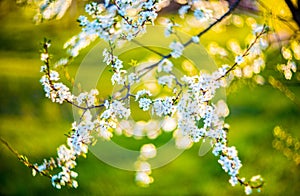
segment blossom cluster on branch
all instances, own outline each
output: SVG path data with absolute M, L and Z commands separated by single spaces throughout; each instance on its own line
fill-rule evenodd
M 178 148 L 189 148 L 191 144 L 206 140 L 210 141 L 212 152 L 218 158 L 218 162 L 222 168 L 229 176 L 229 181 L 232 186 L 239 184 L 244 186 L 246 194 L 251 194 L 253 189 L 260 191 L 264 183 L 261 175 L 255 175 L 249 181 L 240 175 L 241 162 L 236 147 L 228 145 L 228 126 L 224 121 L 229 112 L 226 102 L 222 100 L 217 103 L 214 100 L 219 89 L 229 87 L 232 81 L 242 78 L 255 78 L 259 83 L 263 83 L 263 78 L 259 74 L 265 67 L 264 51 L 270 46 L 267 37 L 270 27 L 254 22 L 250 23 L 252 31 L 248 37 L 246 46 L 242 47 L 234 41 L 229 42 L 228 49 L 224 49 L 216 43 L 211 43 L 208 47 L 208 51 L 212 56 L 225 57 L 230 59 L 227 64 L 222 64 L 217 69 L 210 73 L 202 71 L 195 75 L 185 75 L 179 78 L 172 70 L 176 66 L 172 60 L 181 58 L 186 48 L 192 44 L 199 44 L 201 36 L 213 28 L 221 24 L 230 15 L 241 1 L 237 0 L 229 5 L 225 1 L 215 2 L 196 0 L 189 0 L 179 6 L 178 14 L 180 19 L 190 17 L 202 26 L 202 29 L 187 41 L 183 42 L 178 34 L 179 25 L 174 19 L 166 19 L 165 24 L 165 37 L 173 36 L 177 38 L 169 44 L 169 54 L 160 56 L 160 60 L 131 73 L 126 70 L 123 61 L 113 53 L 120 43 L 133 40 L 138 36 L 147 32 L 147 25 L 154 25 L 160 9 L 165 6 L 166 1 L 152 0 L 135 1 L 131 0 L 106 0 L 102 3 L 88 3 L 85 8 L 87 15 L 77 18 L 82 30 L 78 35 L 71 38 L 64 46 L 67 50 L 70 57 L 62 59 L 52 66 L 49 52 L 50 42 L 46 40 L 43 45 L 41 59 L 44 64 L 41 68 L 43 75 L 40 81 L 44 88 L 45 96 L 53 102 L 72 104 L 75 108 L 79 109 L 80 119 L 73 123 L 67 139 L 67 143 L 57 148 L 57 158 L 52 158 L 33 168 L 34 173 L 51 173 L 54 168 L 58 168 L 62 171 L 51 175 L 52 185 L 59 189 L 63 186 L 70 186 L 76 188 L 78 184 L 76 180 L 77 174 L 74 170 L 78 156 L 86 156 L 89 146 L 97 142 L 97 138 L 109 141 L 116 133 L 120 124 L 128 122 L 132 112 L 127 103 L 131 101 L 135 101 L 141 110 L 146 111 L 162 119 L 170 118 L 176 122 L 176 134 L 173 129 Z M 112 73 L 111 80 L 112 85 L 118 85 L 122 86 L 121 90 L 109 97 L 100 100 L 98 90 L 94 89 L 76 94 L 72 94 L 68 86 L 60 82 L 60 75 L 55 69 L 63 65 L 67 65 L 70 59 L 79 55 L 80 50 L 86 47 L 99 38 L 107 42 L 110 46 L 102 51 L 105 64 L 109 66 Z M 140 149 L 140 155 L 135 165 L 137 183 L 143 186 L 151 184 L 154 180 L 151 174 L 151 164 L 147 161 L 157 155 L 156 147 L 152 144 L 145 144 Z M 287 47 L 282 47 L 282 54 L 287 63 L 278 65 L 278 70 L 282 71 L 286 79 L 291 79 L 292 73 L 297 71 L 295 60 L 299 60 L 299 42 L 294 41 Z M 155 96 L 149 89 L 145 88 L 136 92 L 132 90 L 132 86 L 139 83 L 146 73 L 153 70 L 158 73 L 157 82 L 160 86 L 170 90 L 172 95 Z M 45 8 L 42 13 L 44 18 L 50 18 L 56 14 L 59 18 L 72 1 L 66 1 L 62 9 L 54 9 L 61 1 L 48 1 L 40 6 Z M 50 9 L 53 2 L 54 7 Z M 185 143 L 182 138 L 186 139 Z

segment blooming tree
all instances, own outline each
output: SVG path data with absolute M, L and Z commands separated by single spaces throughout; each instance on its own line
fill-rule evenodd
M 155 139 L 165 130 L 173 132 L 176 147 L 180 149 L 189 149 L 195 142 L 204 141 L 208 143 L 222 168 L 229 176 L 229 183 L 233 186 L 239 184 L 243 186 L 246 194 L 251 194 L 253 190 L 260 191 L 264 183 L 263 178 L 259 175 L 255 175 L 248 180 L 240 175 L 242 164 L 236 148 L 228 144 L 228 137 L 229 125 L 225 123 L 225 118 L 229 112 L 225 99 L 218 98 L 218 93 L 223 89 L 229 88 L 231 84 L 239 80 L 248 80 L 262 86 L 266 81 L 262 74 L 266 64 L 266 50 L 280 49 L 284 61 L 274 67 L 288 80 L 292 79 L 297 71 L 297 65 L 300 59 L 300 46 L 298 34 L 300 24 L 299 9 L 289 0 L 285 1 L 291 13 L 289 17 L 274 15 L 265 3 L 260 0 L 255 1 L 241 0 L 219 1 L 187 0 L 171 2 L 167 0 L 143 0 L 139 1 L 127 0 L 107 0 L 103 2 L 91 2 L 86 4 L 85 9 L 86 14 L 81 16 L 77 20 L 82 30 L 65 44 L 67 55 L 56 62 L 52 62 L 50 51 L 51 42 L 45 38 L 41 54 L 42 65 L 41 70 L 42 76 L 40 81 L 44 89 L 46 97 L 58 104 L 71 104 L 79 117 L 71 124 L 71 130 L 67 135 L 67 142 L 57 148 L 57 157 L 44 160 L 42 164 L 31 164 L 27 158 L 16 153 L 20 160 L 33 171 L 33 175 L 40 174 L 50 178 L 53 186 L 59 189 L 63 186 L 78 187 L 76 179 L 78 175 L 74 170 L 77 164 L 77 157 L 86 156 L 91 146 L 98 142 L 104 142 L 119 134 L 128 134 Z M 73 59 L 79 55 L 81 50 L 99 39 L 105 41 L 108 45 L 101 51 L 104 65 L 108 66 L 111 74 L 111 84 L 117 89 L 109 96 L 101 97 L 98 89 L 79 89 L 76 93 L 61 78 L 60 72 L 70 65 Z M 209 71 L 205 70 L 176 74 L 179 68 L 188 54 L 183 53 L 190 47 L 200 45 L 202 36 L 211 31 L 222 32 L 232 26 L 240 27 L 241 34 L 246 32 L 243 44 L 231 39 L 226 47 L 214 40 L 205 45 L 209 55 L 216 62 L 217 66 L 212 65 Z M 140 154 L 135 162 L 136 182 L 142 186 L 146 186 L 154 182 L 151 173 L 152 166 L 150 160 L 157 156 L 159 152 L 154 144 L 149 143 L 140 147 Z M 72 1 L 54 0 L 37 0 L 35 1 L 19 1 L 19 3 L 35 4 L 37 8 L 37 13 L 34 19 L 37 22 L 62 18 Z M 115 53 L 127 42 L 134 42 L 155 55 L 156 59 L 148 59 L 141 62 L 131 59 L 131 69 L 125 64 L 123 59 Z M 163 50 L 140 43 L 138 38 L 148 33 L 147 28 L 163 25 L 165 38 L 172 38 L 168 48 Z M 141 111 L 147 112 L 156 119 L 148 123 L 148 129 L 129 118 L 134 113 L 129 104 L 136 104 Z M 162 93 L 153 92 L 153 88 L 149 88 L 145 85 L 141 88 L 134 87 L 144 82 L 146 77 L 151 77 L 162 90 Z M 283 29 L 277 30 L 271 25 L 267 19 L 258 15 L 263 12 L 272 16 L 285 25 Z M 183 39 L 180 33 L 186 27 L 197 29 L 187 39 Z M 285 90 L 274 77 L 268 77 L 269 83 L 280 90 Z M 176 7 L 172 9 L 176 14 L 160 15 L 170 4 Z M 252 16 L 248 15 L 241 16 L 234 13 L 237 9 L 251 12 Z M 133 131 L 143 131 L 146 133 L 139 133 Z M 276 135 L 280 132 L 277 126 Z M 67 78 L 72 83 L 73 79 Z

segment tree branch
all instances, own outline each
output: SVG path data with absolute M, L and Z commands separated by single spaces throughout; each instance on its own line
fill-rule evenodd
M 196 35 L 196 36 L 200 38 L 201 36 L 207 32 L 213 27 L 217 24 L 219 23 L 233 12 L 236 7 L 238 6 L 241 1 L 242 0 L 236 0 L 229 8 L 227 12 L 225 13 L 219 18 L 214 22 L 211 24 L 205 29 Z M 191 38 L 190 40 L 185 43 L 184 46 L 185 47 L 192 43 L 193 42 Z
M 299 4 L 299 0 L 298 1 L 298 7 L 296 8 L 292 2 L 290 1 L 292 0 L 285 0 L 285 2 L 289 8 L 292 14 L 294 20 L 297 24 L 300 29 L 300 13 Z

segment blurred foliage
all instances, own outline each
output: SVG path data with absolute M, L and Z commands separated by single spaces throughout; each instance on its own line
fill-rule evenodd
M 71 107 L 65 104 L 61 105 L 55 104 L 46 99 L 39 84 L 40 72 L 40 65 L 38 49 L 44 37 L 52 39 L 52 51 L 54 58 L 58 58 L 63 53 L 62 46 L 66 40 L 80 30 L 75 20 L 82 11 L 83 6 L 81 2 L 73 4 L 66 16 L 61 21 L 53 21 L 36 26 L 31 21 L 33 13 L 30 9 L 18 7 L 9 0 L 1 0 L 0 5 L 0 101 L 0 136 L 10 143 L 19 153 L 24 154 L 33 162 L 41 162 L 44 157 L 55 156 L 56 148 L 67 139 L 64 135 L 68 130 L 73 119 Z M 191 150 L 185 152 L 173 162 L 152 172 L 156 182 L 148 188 L 142 188 L 135 185 L 134 180 L 134 172 L 119 170 L 103 163 L 90 153 L 86 159 L 80 158 L 77 167 L 79 185 L 78 189 L 69 189 L 57 190 L 53 188 L 48 178 L 38 176 L 33 178 L 30 170 L 20 163 L 14 155 L 4 146 L 0 144 L 0 195 L 127 195 L 243 195 L 242 187 L 231 187 L 228 181 L 228 177 L 222 170 L 215 157 L 210 152 L 202 157 L 198 157 L 199 144 L 193 146 Z M 248 85 L 245 80 L 236 84 L 230 91 L 227 98 L 231 113 L 227 120 L 230 125 L 229 140 L 230 145 L 235 145 L 239 151 L 239 155 L 244 166 L 241 170 L 241 176 L 249 177 L 260 173 L 266 182 L 265 187 L 260 195 L 296 195 L 300 193 L 300 167 L 272 147 L 274 126 L 280 125 L 287 128 L 292 135 L 299 138 L 299 122 L 300 109 L 279 91 L 269 85 L 259 86 Z M 74 62 L 69 71 L 75 74 L 76 68 L 88 50 L 87 48 L 80 57 Z M 299 85 L 293 85 L 292 90 L 299 98 L 300 94 Z M 270 60 L 278 59 L 278 53 L 274 52 L 267 55 Z M 209 40 L 226 38 L 215 35 L 205 36 Z M 117 138 L 116 141 L 124 142 L 122 138 Z M 266 72 L 273 72 L 267 68 Z M 243 39 L 242 35 L 236 38 Z M 230 32 L 234 33 L 234 28 Z

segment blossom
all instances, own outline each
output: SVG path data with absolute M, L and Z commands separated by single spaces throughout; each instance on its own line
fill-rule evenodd
M 62 103 L 65 101 L 73 101 L 73 96 L 68 87 L 62 83 L 60 82 L 53 83 L 55 82 L 53 81 L 58 81 L 59 79 L 59 75 L 56 71 L 50 70 L 49 76 L 46 72 L 45 75 L 41 77 L 40 81 L 44 88 L 45 94 L 46 97 L 51 99 L 52 102 Z M 43 65 L 41 69 L 43 69 L 44 71 L 45 67 Z
M 86 26 L 88 24 L 88 20 L 86 16 L 79 16 L 79 18 L 77 19 L 80 23 L 80 26 Z
M 55 68 L 59 68 L 58 67 L 67 65 L 69 61 L 70 60 L 66 58 L 62 58 L 56 62 L 54 66 Z
M 193 36 L 192 39 L 193 42 L 195 43 L 199 43 L 199 37 L 197 36 Z
M 220 155 L 222 152 L 226 150 L 226 146 L 224 144 L 220 143 L 216 143 L 212 151 L 212 153 L 216 156 Z
M 162 72 L 162 71 L 167 73 L 171 72 L 173 67 L 173 63 L 169 60 L 167 59 L 163 59 L 165 60 L 160 61 L 158 65 L 158 72 Z
M 116 69 L 117 70 L 121 70 L 119 69 L 123 68 L 123 62 L 121 60 L 117 59 L 115 59 L 112 64 L 112 66 L 111 64 L 112 68 Z
M 84 48 L 91 44 L 92 42 L 96 40 L 97 36 L 98 35 L 94 32 L 87 32 L 83 31 L 79 33 L 79 34 L 72 37 L 64 44 L 64 48 L 67 49 L 68 54 L 72 57 L 74 57 L 78 56 L 80 51 Z
M 245 186 L 245 193 L 246 195 L 250 195 L 252 192 L 252 188 L 248 185 L 249 186 Z
M 171 34 L 175 33 L 175 29 L 174 28 L 179 26 L 178 24 L 171 20 L 167 19 L 166 23 L 165 36 L 165 37 L 169 37 Z
M 198 9 L 200 8 L 198 8 L 194 11 L 194 15 L 196 19 L 202 21 L 200 22 L 204 22 L 211 18 L 212 18 L 212 10 L 207 9 L 205 8 Z
M 154 100 L 153 103 L 153 110 L 152 110 L 156 115 L 161 116 L 171 115 L 175 108 L 174 109 L 173 102 L 173 98 L 171 97 L 166 97 L 165 99 L 159 98 Z
M 171 43 L 169 47 L 170 47 L 171 50 L 172 48 L 171 54 L 173 58 L 179 58 L 182 54 L 184 47 L 180 42 L 176 41 L 175 41 Z
M 135 73 L 130 73 L 128 76 L 128 84 L 130 85 L 134 84 L 134 83 L 139 81 L 138 75 Z
M 204 18 L 205 16 L 204 17 L 204 12 L 202 10 L 198 9 L 197 8 L 194 12 L 194 16 L 199 20 Z
M 230 175 L 230 176 L 235 177 L 239 174 L 239 170 L 242 166 L 241 162 L 238 157 L 237 155 L 237 151 L 236 151 L 235 147 L 225 147 L 227 148 L 223 149 L 222 153 L 220 156 L 218 161 L 221 165 L 224 171 Z
M 162 76 L 158 78 L 158 83 L 161 85 L 165 85 L 169 87 L 170 89 L 172 86 L 173 81 L 175 78 L 175 76 L 171 75 L 164 75 L 166 76 Z
M 178 15 L 179 14 L 181 18 L 184 18 L 185 15 L 191 7 L 190 5 L 183 5 L 185 6 L 181 6 L 178 11 Z
M 95 105 L 95 103 L 97 99 L 96 97 L 99 93 L 97 89 L 91 89 L 91 91 L 89 93 L 85 92 L 78 95 L 77 100 L 78 104 L 81 105 L 84 103 L 85 103 L 89 106 Z
M 243 63 L 244 61 L 244 57 L 240 55 L 238 55 L 237 57 L 236 55 L 235 62 L 235 64 L 236 62 L 238 66 L 239 65 Z
M 253 25 L 253 34 L 256 35 L 263 32 L 263 31 L 266 27 L 263 25 Z
M 92 18 L 96 18 L 96 20 L 88 21 L 81 17 L 81 21 L 84 25 L 82 30 L 91 34 L 97 34 L 98 36 L 106 41 L 114 41 L 119 38 L 126 38 L 127 40 L 131 40 L 140 33 L 145 30 L 145 24 L 148 22 L 153 23 L 157 16 L 155 10 L 156 2 L 151 0 L 149 1 L 114 1 L 116 2 L 108 7 L 108 2 L 100 3 L 98 4 L 94 2 L 86 5 L 86 11 Z M 119 16 L 121 16 L 122 20 L 114 20 Z M 127 10 L 135 10 L 132 14 L 128 14 L 130 11 Z
M 115 85 L 113 84 L 118 84 L 122 85 L 124 84 L 126 80 L 123 76 L 123 74 L 127 73 L 126 72 L 125 70 L 121 70 L 116 72 L 112 75 L 111 80 L 112 84 Z
M 84 93 L 80 93 L 77 97 L 76 100 L 79 105 L 83 105 L 81 104 L 85 103 L 85 101 L 87 97 L 88 93 L 86 92 L 82 92 Z
M 95 123 L 98 128 L 96 129 L 96 133 L 97 132 L 99 137 L 104 139 L 105 140 L 110 140 L 110 137 L 111 139 L 113 135 L 111 131 L 110 132 L 110 128 L 112 128 L 111 124 L 105 120 L 101 119 L 102 120 L 96 120 L 96 123 Z
M 81 92 L 78 96 L 74 96 L 66 85 L 60 82 L 59 74 L 54 70 L 50 70 L 47 61 L 49 57 L 48 53 L 41 53 L 41 60 L 45 62 L 40 71 L 44 73 L 40 81 L 43 85 L 46 97 L 57 103 L 69 102 L 81 109 L 81 118 L 72 124 L 72 129 L 68 134 L 67 145 L 61 145 L 57 150 L 57 159 L 46 161 L 42 164 L 35 167 L 38 172 L 48 171 L 54 166 L 62 170 L 58 173 L 53 175 L 51 180 L 54 187 L 59 188 L 66 185 L 76 188 L 78 184 L 75 179 L 78 174 L 71 170 L 75 169 L 77 157 L 86 155 L 90 145 L 96 141 L 95 135 L 105 140 L 109 140 L 113 137 L 113 133 L 122 134 L 125 128 L 127 136 L 134 136 L 138 138 L 146 136 L 151 139 L 155 138 L 163 131 L 173 131 L 177 146 L 182 149 L 190 148 L 193 143 L 199 142 L 201 139 L 210 141 L 213 148 L 212 153 L 218 157 L 218 162 L 222 168 L 230 177 L 229 183 L 233 186 L 239 183 L 238 175 L 242 164 L 238 156 L 238 152 L 234 146 L 228 146 L 227 135 L 224 119 L 230 112 L 224 100 L 216 100 L 215 96 L 218 89 L 225 86 L 229 83 L 226 77 L 231 67 L 224 65 L 211 73 L 202 73 L 192 76 L 183 76 L 179 82 L 179 78 L 172 74 L 173 64 L 169 59 L 170 55 L 162 56 L 160 60 L 149 68 L 157 68 L 158 76 L 157 80 L 158 84 L 173 87 L 174 80 L 180 84 L 166 93 L 174 92 L 175 96 L 173 97 L 155 93 L 155 99 L 151 98 L 151 92 L 145 89 L 140 90 L 133 94 L 133 86 L 143 75 L 138 72 L 127 75 L 127 71 L 123 69 L 123 61 L 113 54 L 120 40 L 133 40 L 138 34 L 145 33 L 147 23 L 153 23 L 157 16 L 157 1 L 153 0 L 134 1 L 130 0 L 117 0 L 112 2 L 106 0 L 102 3 L 91 3 L 86 5 L 87 16 L 80 16 L 78 20 L 82 29 L 80 33 L 69 40 L 65 45 L 71 57 L 76 57 L 80 51 L 99 37 L 110 44 L 110 48 L 103 50 L 103 61 L 106 65 L 110 65 L 113 73 L 111 80 L 113 85 L 117 84 L 122 85 L 124 91 L 120 93 L 121 97 L 114 94 L 105 100 L 103 104 L 95 105 L 99 102 L 97 98 L 98 90 L 92 89 L 87 92 Z M 254 62 L 241 68 L 237 67 L 236 71 L 240 71 L 240 75 L 250 76 L 254 73 L 258 74 L 264 66 L 262 51 L 265 46 L 264 39 L 260 39 L 260 43 L 256 43 L 248 50 L 249 54 L 238 55 L 233 66 L 242 64 L 247 56 L 247 62 Z M 140 155 L 136 164 L 136 181 L 140 184 L 146 186 L 153 182 L 151 175 L 151 166 L 147 159 L 156 157 L 157 149 L 153 144 L 144 144 L 140 150 Z M 152 109 L 152 113 L 160 117 L 172 116 L 173 121 L 172 126 L 166 120 L 166 125 L 161 125 L 156 121 L 140 121 L 133 125 L 132 121 L 127 121 L 131 113 L 126 101 L 131 101 L 132 96 L 144 112 Z M 194 10 L 194 17 L 202 22 L 212 18 L 212 11 L 202 6 L 202 2 L 194 1 L 189 1 L 187 5 L 183 6 L 178 10 L 181 18 L 190 10 Z M 291 51 L 283 50 L 283 57 L 289 60 L 287 65 L 280 66 L 287 79 L 291 73 L 296 71 L 296 65 L 292 60 Z M 174 41 L 169 44 L 172 58 L 178 58 L 182 56 L 185 47 L 184 42 Z M 210 50 L 213 55 L 227 56 L 227 51 L 223 48 L 212 44 Z M 180 26 L 173 21 L 167 20 L 165 35 L 168 36 L 175 32 L 175 27 Z M 240 45 L 233 43 L 229 46 L 236 55 L 241 53 Z M 199 43 L 199 36 L 194 36 L 187 42 Z M 245 193 L 249 195 L 252 191 L 250 186 L 245 186 Z M 60 64 L 66 65 L 71 58 L 64 58 Z M 250 181 L 260 181 L 261 177 L 255 176 Z M 170 75 L 162 75 L 166 73 Z
M 141 97 L 146 95 L 147 96 L 152 96 L 151 92 L 147 90 L 144 89 L 139 91 L 136 93 L 135 99 L 136 101 Z
M 290 60 L 286 63 L 288 64 L 283 64 L 277 65 L 277 69 L 282 72 L 283 72 L 284 76 L 287 80 L 291 80 L 293 73 L 293 72 L 296 73 L 297 69 L 297 67 L 294 61 L 290 61 Z
M 238 180 L 237 177 L 233 176 L 232 175 L 229 181 L 232 186 L 234 186 L 238 184 Z
M 35 22 L 39 23 L 43 21 L 44 20 L 58 19 L 62 18 L 65 13 L 70 6 L 71 6 L 72 0 L 58 0 L 54 1 L 44 0 L 39 2 L 40 9 L 38 9 L 38 12 L 34 17 Z
M 100 117 L 106 119 L 111 118 L 109 117 L 118 118 L 116 117 L 123 118 L 128 118 L 130 115 L 130 109 L 129 109 L 125 107 L 123 102 L 115 100 L 113 102 L 109 104 L 107 109 L 102 113 Z M 107 101 L 106 103 L 108 103 Z
M 49 58 L 49 54 L 47 53 L 41 53 L 41 59 L 40 57 L 41 61 L 45 61 Z
M 262 180 L 262 179 L 261 175 L 255 175 L 257 176 L 252 176 L 250 180 L 250 181 L 254 182 L 257 181 Z
M 49 76 L 50 76 L 50 80 L 53 81 L 58 81 L 59 80 L 59 76 L 58 72 L 51 70 Z
M 139 101 L 139 107 L 144 111 L 146 111 L 150 109 L 150 105 L 152 104 L 152 100 L 147 98 L 140 98 Z
M 41 65 L 40 72 L 45 72 L 47 70 L 47 66 L 46 65 L 43 65 L 42 67 Z

